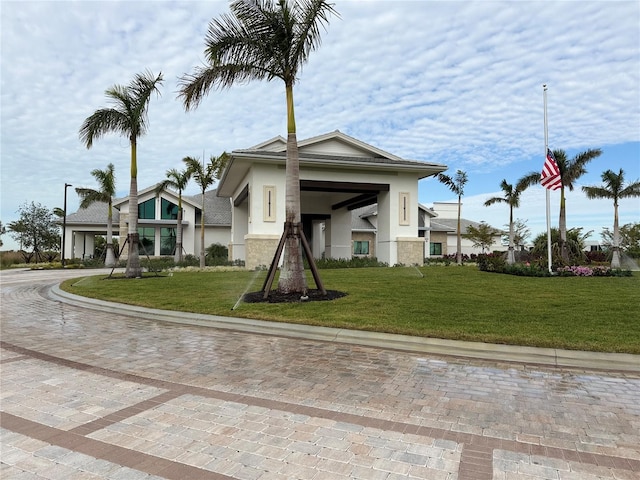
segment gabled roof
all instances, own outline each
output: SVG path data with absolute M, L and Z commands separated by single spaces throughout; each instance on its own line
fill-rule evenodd
M 447 169 L 446 165 L 404 159 L 367 144 L 336 130 L 332 132 L 307 139 L 298 141 L 299 158 L 301 171 L 308 167 L 336 170 L 347 168 L 383 172 L 395 172 L 402 171 L 415 173 L 419 179 L 434 175 Z M 251 148 L 231 151 L 229 160 L 220 180 L 218 190 L 219 195 L 229 197 L 233 195 L 251 167 L 255 163 L 285 165 L 286 161 L 286 140 L 281 137 L 275 137 Z
M 376 230 L 375 226 L 368 220 L 369 217 L 377 215 L 377 204 L 372 204 L 352 210 L 351 219 L 351 225 L 352 231 L 370 231 L 375 232 Z
M 108 203 L 104 202 L 95 202 L 85 209 L 81 208 L 74 213 L 67 215 L 65 222 L 68 225 L 78 224 L 91 225 L 102 225 L 106 226 L 108 215 Z M 116 226 L 119 222 L 119 211 L 113 207 L 112 212 L 112 224 Z
M 213 189 L 205 192 L 205 225 L 210 226 L 231 226 L 231 205 L 229 199 L 217 196 L 217 190 Z M 91 224 L 102 225 L 106 225 L 108 212 L 108 204 L 103 202 L 95 202 L 86 209 L 80 209 L 76 212 L 67 216 L 66 222 L 68 225 L 79 224 L 87 225 Z M 183 202 L 193 205 L 196 209 L 201 210 L 202 205 L 201 194 L 182 197 Z M 112 221 L 115 226 L 119 223 L 119 210 L 115 208 L 112 211 L 113 218 Z M 128 196 L 118 200 L 118 204 L 122 205 L 128 201 Z M 155 186 L 141 191 L 145 193 L 155 189 Z M 175 196 L 175 201 L 177 202 L 177 193 L 169 191 Z
M 431 219 L 430 224 L 430 230 L 434 232 L 438 232 L 457 233 L 457 219 L 443 219 L 439 218 L 437 219 Z M 472 226 L 476 228 L 480 227 L 480 222 L 477 222 L 461 218 L 461 232 L 466 233 L 469 226 Z M 494 227 L 491 227 L 500 235 L 504 234 L 504 231 L 501 230 Z
M 402 160 L 401 158 L 343 133 L 336 129 L 335 131 L 297 141 L 299 152 L 302 153 L 341 154 L 345 156 L 370 158 L 384 158 L 392 160 Z M 286 152 L 286 139 L 281 136 L 276 136 L 247 150 L 265 150 L 279 152 Z
M 213 189 L 205 192 L 205 225 L 214 226 L 231 226 L 232 216 L 231 201 L 227 198 L 217 196 L 217 189 Z M 183 197 L 183 201 L 187 200 L 196 206 L 200 210 L 202 203 L 201 198 L 201 194 L 191 196 Z

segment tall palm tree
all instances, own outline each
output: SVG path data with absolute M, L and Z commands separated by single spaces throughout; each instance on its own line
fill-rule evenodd
M 95 169 L 91 171 L 91 175 L 95 178 L 99 186 L 99 190 L 79 187 L 75 189 L 81 200 L 80 208 L 87 208 L 92 204 L 96 202 L 108 203 L 107 228 L 105 263 L 105 267 L 114 267 L 116 262 L 113 249 L 112 216 L 112 199 L 116 192 L 115 182 L 114 165 L 110 162 L 105 170 Z
M 285 208 L 285 233 L 291 225 L 297 226 L 301 223 L 299 177 L 299 161 L 294 110 L 293 87 L 302 66 L 308 59 L 310 53 L 319 47 L 321 41 L 320 28 L 328 25 L 329 16 L 336 13 L 332 5 L 325 0 L 234 0 L 229 7 L 231 12 L 211 21 L 207 32 L 205 54 L 207 64 L 203 67 L 196 67 L 195 72 L 182 78 L 179 94 L 187 110 L 197 107 L 205 95 L 214 87 L 223 89 L 250 80 L 271 80 L 277 77 L 284 82 L 287 108 L 287 144 Z M 292 235 L 287 235 L 278 289 L 282 293 L 305 292 L 307 288 L 303 264 L 299 231 L 294 227 Z
M 462 264 L 461 240 L 462 236 L 461 227 L 461 205 L 462 207 L 461 199 L 464 194 L 464 187 L 469 179 L 465 171 L 458 169 L 454 177 L 451 177 L 445 174 L 441 173 L 438 174 L 438 180 L 449 188 L 452 192 L 458 196 L 457 232 L 457 240 L 456 261 L 458 265 Z
M 112 132 L 128 137 L 131 149 L 131 158 L 130 167 L 131 175 L 129 199 L 128 254 L 125 276 L 129 278 L 140 277 L 142 272 L 140 264 L 138 248 L 139 239 L 138 226 L 137 155 L 137 139 L 148 131 L 148 106 L 152 93 L 160 94 L 158 87 L 163 83 L 162 72 L 156 77 L 149 70 L 141 74 L 137 74 L 128 86 L 114 85 L 105 91 L 105 95 L 113 104 L 113 108 L 102 108 L 96 111 L 83 122 L 79 132 L 80 139 L 88 149 L 92 147 L 94 141 L 106 134 Z
M 197 159 L 193 157 L 184 157 L 182 161 L 186 164 L 189 174 L 199 186 L 201 190 L 202 207 L 201 214 L 201 219 L 200 234 L 201 238 L 200 247 L 200 268 L 205 268 L 205 231 L 204 227 L 205 209 L 205 193 L 207 188 L 213 184 L 215 180 L 219 177 L 228 159 L 229 158 L 225 151 L 219 157 L 211 156 L 209 161 L 206 165 L 202 163 Z
M 157 185 L 155 191 L 156 195 L 158 195 L 168 187 L 175 188 L 178 192 L 178 205 L 177 222 L 176 241 L 174 257 L 174 262 L 178 263 L 182 261 L 182 232 L 182 215 L 183 211 L 182 206 L 182 192 L 186 187 L 191 176 L 191 171 L 187 168 L 182 171 L 178 171 L 176 168 L 167 170 L 166 175 L 167 178 Z
M 613 242 L 611 268 L 621 268 L 619 248 L 620 242 L 619 227 L 618 208 L 619 200 L 625 198 L 640 197 L 640 179 L 625 186 L 624 176 L 624 172 L 621 168 L 617 174 L 611 170 L 606 170 L 601 176 L 604 186 L 583 186 L 582 189 L 588 199 L 596 199 L 601 198 L 613 200 L 614 208 L 614 223 Z
M 569 261 L 569 251 L 566 244 L 567 240 L 566 211 L 565 189 L 574 190 L 574 183 L 583 175 L 587 173 L 586 164 L 603 153 L 598 149 L 591 149 L 579 153 L 570 160 L 568 159 L 565 150 L 558 149 L 553 151 L 554 156 L 559 169 L 562 181 L 561 186 L 559 222 L 560 238 L 560 251 L 562 260 L 567 264 Z
M 507 263 L 511 264 L 515 263 L 514 232 L 514 222 L 513 213 L 514 209 L 519 207 L 521 195 L 532 182 L 533 179 L 539 179 L 539 173 L 535 173 L 526 175 L 519 180 L 515 187 L 503 179 L 500 186 L 504 194 L 504 197 L 493 197 L 484 202 L 484 206 L 490 206 L 496 203 L 506 203 L 509 207 L 509 244 L 507 258 Z

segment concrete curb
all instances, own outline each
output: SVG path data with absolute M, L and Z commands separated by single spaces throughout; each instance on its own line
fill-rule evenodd
M 449 340 L 324 327 L 211 315 L 153 309 L 97 300 L 72 294 L 64 291 L 56 284 L 50 288 L 49 294 L 52 299 L 84 308 L 152 320 L 261 334 L 379 347 L 413 352 L 533 364 L 561 367 L 573 367 L 591 369 L 624 371 L 640 373 L 640 355 L 541 348 Z

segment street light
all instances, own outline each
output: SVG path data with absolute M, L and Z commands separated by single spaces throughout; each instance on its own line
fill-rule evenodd
M 66 227 L 67 205 L 67 188 L 72 186 L 71 184 L 65 183 L 64 197 L 63 214 L 63 223 L 62 240 L 61 261 L 62 267 L 65 267 L 65 247 Z

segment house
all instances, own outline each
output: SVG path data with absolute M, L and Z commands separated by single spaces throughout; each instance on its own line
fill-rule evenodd
M 425 254 L 425 258 L 457 254 L 457 233 L 458 203 L 434 202 L 432 209 L 422 206 L 420 207 L 423 212 L 425 237 L 425 241 L 429 250 Z M 461 237 L 461 254 L 466 255 L 485 253 L 478 247 L 474 247 L 472 240 Z M 494 237 L 494 243 L 490 246 L 490 251 L 506 251 L 509 246 L 504 244 L 502 239 L 506 232 L 493 227 L 498 232 Z M 481 224 L 461 217 L 460 229 L 463 235 L 467 233 L 469 226 L 477 227 Z
M 315 257 L 349 258 L 353 255 L 374 255 L 391 266 L 398 263 L 422 265 L 424 257 L 424 240 L 419 233 L 418 181 L 446 170 L 444 165 L 403 159 L 337 131 L 299 141 L 301 225 Z M 232 151 L 227 165 L 215 190 L 206 193 L 204 206 L 205 228 L 205 244 L 218 243 L 228 246 L 230 259 L 243 261 L 248 269 L 270 264 L 282 234 L 285 217 L 285 184 L 286 140 L 279 136 L 250 148 Z M 170 255 L 174 242 L 178 198 L 175 192 L 167 190 L 156 196 L 153 186 L 138 193 L 138 224 L 141 241 L 150 255 Z M 84 257 L 93 252 L 93 236 L 106 234 L 106 205 L 95 204 L 91 209 L 80 210 L 66 218 L 66 237 L 71 240 L 65 247 L 65 258 Z M 203 201 L 196 195 L 183 197 L 183 245 L 186 254 L 199 252 L 200 222 Z M 127 233 L 128 199 L 123 198 L 114 201 L 114 232 L 119 232 L 122 247 Z M 354 213 L 367 208 L 370 214 L 354 218 Z
M 157 197 L 154 186 L 138 192 L 138 230 L 144 251 L 140 252 L 152 256 L 172 255 L 175 247 L 176 226 L 178 205 L 178 193 L 166 189 Z M 65 258 L 91 258 L 94 253 L 94 240 L 96 235 L 106 235 L 106 223 L 108 208 L 106 203 L 96 202 L 86 209 L 80 209 L 66 218 L 66 236 L 68 240 L 65 249 Z M 230 236 L 231 214 L 229 199 L 218 197 L 215 189 L 205 193 L 204 209 L 205 229 L 205 245 L 216 243 L 228 246 Z M 202 211 L 202 194 L 182 197 L 183 213 L 183 246 L 185 254 L 197 254 L 200 250 L 200 227 Z M 127 249 L 123 249 L 127 236 L 128 197 L 113 200 L 112 220 L 114 236 L 118 238 L 123 257 L 126 258 Z

